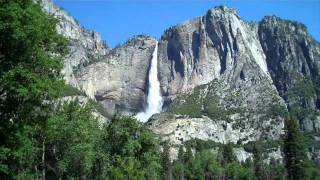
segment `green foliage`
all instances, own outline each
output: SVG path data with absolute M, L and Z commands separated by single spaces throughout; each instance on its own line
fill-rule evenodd
M 101 114 L 106 117 L 110 116 L 109 115 L 109 112 L 108 114 L 107 110 L 101 103 L 97 102 L 93 102 L 96 110 Z
M 223 146 L 222 147 L 222 152 L 223 162 L 221 163 L 225 164 L 228 164 L 234 161 L 235 161 L 236 158 L 234 152 L 233 153 L 233 148 L 231 144 L 230 143 Z
M 66 53 L 66 41 L 62 36 L 57 34 L 56 29 L 56 20 L 42 11 L 40 5 L 36 4 L 31 0 L 22 1 L 15 0 L 11 1 L 1 1 L 0 12 L 0 42 L 1 46 L 0 53 L 0 83 L 1 95 L 0 104 L 1 118 L 7 121 L 10 119 L 15 122 L 21 121 L 21 119 L 26 119 L 35 106 L 41 106 L 43 99 L 49 100 L 56 97 L 63 84 L 60 72 L 63 65 L 62 55 Z
M 172 169 L 173 173 L 172 171 L 173 177 L 170 179 L 184 179 L 185 175 L 186 176 L 188 175 L 184 174 L 188 172 L 185 172 L 185 166 L 184 162 L 178 161 L 174 161 L 172 167 L 173 165 L 173 171 Z M 170 178 L 164 178 L 166 180 Z M 186 179 L 188 179 L 187 177 Z
M 219 107 L 219 100 L 220 100 L 219 96 L 215 95 L 211 96 L 207 96 L 204 100 L 204 113 L 210 117 L 212 119 L 219 120 L 223 120 L 227 119 L 228 111 L 221 107 Z
M 196 153 L 196 154 L 189 166 L 187 172 L 188 178 L 186 179 L 219 179 L 224 176 L 223 175 L 224 170 L 219 163 L 217 155 L 213 153 L 208 150 L 203 150 L 202 152 Z
M 17 164 L 14 166 L 10 166 L 10 174 L 12 174 L 15 179 L 32 179 L 36 178 L 39 174 L 39 173 L 34 171 L 34 166 L 39 162 L 39 158 L 38 154 L 40 154 L 40 149 L 37 143 L 37 141 L 34 137 L 36 133 L 34 128 L 30 126 L 25 126 L 21 129 L 15 134 L 15 139 L 17 140 L 16 145 L 17 149 L 12 149 L 10 153 L 11 153 L 12 157 Z
M 251 166 L 247 167 L 242 165 L 238 162 L 236 161 L 232 161 L 234 162 L 229 163 L 227 167 L 228 177 L 229 179 L 242 180 L 252 180 L 256 179 L 253 170 Z
M 207 141 L 199 139 L 192 139 L 186 142 L 186 146 L 190 149 L 190 148 L 194 148 L 197 152 L 199 152 L 205 149 L 212 149 L 218 147 L 222 146 L 221 145 L 220 143 L 217 143 L 211 140 L 207 140 Z
M 181 150 L 179 150 L 179 156 L 177 160 L 173 161 L 173 179 L 241 179 L 245 180 L 264 179 L 270 179 L 274 180 L 279 179 L 285 179 L 285 169 L 283 164 L 278 160 L 271 159 L 269 164 L 264 162 L 265 159 L 263 151 L 266 142 L 260 142 L 252 143 L 253 160 L 248 159 L 244 162 L 238 162 L 238 161 L 232 149 L 238 145 L 230 144 L 220 144 L 209 141 L 206 141 L 195 139 L 185 142 L 186 150 L 183 155 L 183 160 L 181 160 Z M 314 167 L 312 173 L 316 176 L 315 168 Z M 191 149 L 195 149 L 195 155 L 193 155 Z
M 84 94 L 78 89 L 70 85 L 65 85 L 62 90 L 61 95 L 62 97 L 69 96 L 79 96 Z
M 257 178 L 258 179 L 262 179 L 266 178 L 264 176 L 264 166 L 262 154 L 263 152 L 262 148 L 262 144 L 259 142 L 255 142 L 253 146 L 254 166 L 254 171 L 255 175 Z
M 283 163 L 278 160 L 276 160 L 273 158 L 271 158 L 268 166 L 264 166 L 266 173 L 265 177 L 269 177 L 269 179 L 273 179 L 284 180 L 286 177 L 286 171 Z
M 0 108 L 0 139 L 1 143 L 0 148 L 5 153 L 0 160 L 0 177 L 5 178 L 26 179 L 36 178 L 39 174 L 38 168 L 41 157 L 39 153 L 41 137 L 47 118 L 52 110 L 50 102 L 58 96 L 64 83 L 60 73 L 63 65 L 62 59 L 67 49 L 67 40 L 56 32 L 56 20 L 52 17 L 43 12 L 39 4 L 32 0 L 6 0 L 0 2 Z
M 40 5 L 32 0 L 6 0 L 0 2 L 0 130 L 1 143 L 0 148 L 0 179 L 107 179 L 122 179 L 126 178 L 135 179 L 157 179 L 161 170 L 158 139 L 146 126 L 129 117 L 115 116 L 109 125 L 102 126 L 92 114 L 92 103 L 80 105 L 79 101 L 74 101 L 58 104 L 57 98 L 63 96 L 78 95 L 82 94 L 72 86 L 65 85 L 60 73 L 63 66 L 63 58 L 67 51 L 67 41 L 56 32 L 56 19 L 43 12 Z
M 102 150 L 99 145 L 103 142 L 101 140 L 102 130 L 100 129 L 98 120 L 91 115 L 93 105 L 87 104 L 82 107 L 78 101 L 73 101 L 60 105 L 57 109 L 55 113 L 48 121 L 45 140 L 47 149 L 47 154 L 49 154 L 51 164 L 47 164 L 57 168 L 51 171 L 55 172 L 57 177 L 63 177 L 69 179 L 79 179 L 82 177 L 89 177 L 93 175 L 92 170 L 96 161 L 102 158 L 106 159 L 108 157 L 103 157 Z
M 315 88 L 311 80 L 306 78 L 300 78 L 299 80 L 295 82 L 293 86 L 289 89 L 285 95 L 286 96 L 290 98 L 303 97 L 311 97 L 315 96 L 316 92 L 315 93 Z
M 284 117 L 289 114 L 288 113 L 288 112 L 285 107 L 278 104 L 274 105 L 273 103 L 270 107 L 269 109 L 268 107 L 266 114 L 269 116 L 274 117 L 279 116 Z
M 274 150 L 278 148 L 283 146 L 283 144 L 282 140 L 261 140 L 259 141 L 251 141 L 243 145 L 242 145 L 245 151 L 253 153 L 255 152 L 257 147 L 255 147 L 258 143 L 259 149 L 260 151 L 261 149 L 261 153 L 269 152 L 270 150 Z
M 308 177 L 307 169 L 308 163 L 305 142 L 302 134 L 296 121 L 297 120 L 295 120 L 291 118 L 287 118 L 285 124 L 285 128 L 286 136 L 284 140 L 284 150 L 286 166 L 288 174 L 288 179 L 307 179 Z
M 172 179 L 172 167 L 170 157 L 170 147 L 167 141 L 165 141 L 163 145 L 163 152 L 161 154 L 161 160 L 162 172 L 161 174 L 163 179 L 168 180 L 168 179 Z
M 202 104 L 202 99 L 201 92 L 202 86 L 198 86 L 200 87 L 196 87 L 191 94 L 181 94 L 170 106 L 169 111 L 175 114 L 189 115 L 191 117 L 197 118 L 202 116 L 201 110 Z
M 246 111 L 242 108 L 226 108 L 220 105 L 221 97 L 213 92 L 207 92 L 206 89 L 210 89 L 213 90 L 218 84 L 216 79 L 209 84 L 202 85 L 197 87 L 190 93 L 183 93 L 178 96 L 171 104 L 169 108 L 169 112 L 176 114 L 187 115 L 194 118 L 198 118 L 204 115 L 209 117 L 214 120 L 223 120 L 228 122 L 232 121 L 230 120 L 229 115 L 237 113 L 243 113 Z M 231 102 L 235 99 L 237 99 L 236 95 L 225 98 L 230 98 L 224 101 Z
M 104 146 L 108 151 L 110 155 L 112 160 L 110 173 L 108 175 L 111 179 L 116 178 L 121 178 L 120 174 L 121 175 L 131 174 L 138 179 L 153 179 L 158 178 L 161 168 L 160 159 L 160 155 L 159 148 L 160 150 L 159 142 L 158 138 L 143 124 L 131 117 L 115 115 L 110 124 L 104 128 L 104 135 L 103 140 L 106 145 Z M 132 167 L 128 167 L 125 165 L 132 165 Z
M 246 164 L 243 165 L 237 161 L 233 152 L 231 144 L 225 145 L 219 145 L 221 150 L 217 151 L 212 151 L 212 145 L 210 142 L 204 143 L 206 141 L 196 140 L 186 142 L 186 149 L 185 153 L 180 147 L 178 159 L 173 162 L 173 175 L 174 179 L 255 179 L 252 163 L 248 165 Z M 194 156 L 191 150 L 191 146 L 194 148 L 198 146 Z M 198 147 L 201 146 L 201 148 Z
M 300 129 L 296 119 L 293 117 L 288 117 L 285 122 L 285 130 L 286 134 L 284 140 L 284 146 L 285 164 L 288 175 L 287 179 L 318 179 L 320 174 L 319 165 L 309 160 L 307 156 L 307 142 Z
M 298 119 L 299 120 L 301 120 L 308 116 L 311 117 L 313 116 L 314 117 L 318 115 L 320 115 L 320 113 L 312 109 L 300 107 L 301 106 L 294 106 L 292 107 L 291 107 L 290 111 L 290 115 Z

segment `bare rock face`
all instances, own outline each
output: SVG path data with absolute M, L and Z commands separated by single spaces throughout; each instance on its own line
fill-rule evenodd
M 319 125 L 320 122 L 316 119 L 320 117 L 319 111 L 320 107 L 320 44 L 313 39 L 308 33 L 306 28 L 303 24 L 295 22 L 283 20 L 274 16 L 266 17 L 259 23 L 259 35 L 261 43 L 267 59 L 268 68 L 275 85 L 281 97 L 285 100 L 290 112 L 294 114 L 301 114 L 298 116 L 302 129 L 307 132 L 320 132 Z
M 283 127 L 283 119 L 276 117 L 265 117 L 272 107 L 285 108 L 285 103 L 279 96 L 268 71 L 265 54 L 260 44 L 259 39 L 257 25 L 248 23 L 244 21 L 236 14 L 235 10 L 224 7 L 218 7 L 208 11 L 205 16 L 193 19 L 168 29 L 160 40 L 159 51 L 160 76 L 163 93 L 169 102 L 173 100 L 169 107 L 169 111 L 173 113 L 179 113 L 195 116 L 189 113 L 193 110 L 197 110 L 196 115 L 198 117 L 211 115 L 212 121 L 232 119 L 241 122 L 247 131 L 249 127 L 254 128 L 257 132 L 261 130 L 258 125 L 268 122 L 273 118 L 280 122 L 273 125 Z M 224 117 L 213 117 L 222 112 L 228 114 Z M 239 140 L 230 138 L 229 141 L 233 142 Z M 190 104 L 195 105 L 189 110 Z M 280 132 L 276 132 L 278 139 Z M 256 140 L 261 137 L 254 136 Z M 181 91 L 185 93 L 182 96 Z
M 70 40 L 70 53 L 66 58 L 64 62 L 63 74 L 67 83 L 75 87 L 78 87 L 78 83 L 74 76 L 74 72 L 75 70 L 92 62 L 97 61 L 107 54 L 110 50 L 106 43 L 107 42 L 102 41 L 100 35 L 96 32 L 92 30 L 88 30 L 84 28 L 70 15 L 62 9 L 57 6 L 50 0 L 43 0 L 42 5 L 44 10 L 58 19 L 57 31 Z
M 152 53 L 156 44 L 156 40 L 150 37 L 144 36 L 136 36 L 124 44 L 112 50 L 100 61 L 80 69 L 76 73 L 76 78 L 79 84 L 79 87 L 90 97 L 102 103 L 105 109 L 107 110 L 106 115 L 111 116 L 115 111 L 130 112 L 137 112 L 142 110 L 145 101 L 146 87 L 147 87 L 146 82 L 150 61 L 152 57 Z
M 219 143 L 234 142 L 238 144 L 244 144 L 250 141 L 271 140 L 280 140 L 283 133 L 285 115 L 288 111 L 298 117 L 302 130 L 313 134 L 313 140 L 317 143 L 319 129 L 319 74 L 320 52 L 319 43 L 311 38 L 304 25 L 274 17 L 267 17 L 258 23 L 249 23 L 242 20 L 237 14 L 235 10 L 222 6 L 209 10 L 204 16 L 192 19 L 168 29 L 161 38 L 159 46 L 159 73 L 162 91 L 167 103 L 168 116 L 157 115 L 153 117 L 149 124 L 153 130 L 165 139 L 169 140 L 174 147 L 189 139 L 196 138 L 207 140 L 212 140 Z M 319 154 L 313 153 L 314 158 L 319 160 Z
M 280 95 L 284 99 L 291 114 L 297 117 L 301 128 L 304 132 L 308 134 L 308 139 L 311 143 L 309 145 L 310 153 L 310 157 L 320 163 L 319 143 L 320 135 L 320 51 L 320 43 L 314 40 L 308 32 L 306 27 L 300 23 L 291 21 L 283 20 L 277 17 L 271 16 L 269 17 L 265 17 L 259 24 L 259 36 L 261 44 L 266 55 L 269 72 Z
M 117 111 L 126 112 L 139 112 L 144 108 L 146 95 L 146 80 L 148 72 L 149 62 L 157 40 L 147 36 L 137 36 L 132 38 L 125 43 L 111 50 L 101 38 L 99 34 L 94 31 L 83 28 L 73 17 L 63 10 L 55 5 L 51 0 L 45 0 L 41 2 L 44 10 L 56 17 L 59 20 L 57 28 L 58 32 L 65 36 L 71 41 L 69 53 L 65 60 L 64 64 L 63 73 L 67 83 L 81 90 L 90 98 L 96 100 L 102 104 L 103 108 L 103 114 L 108 117 Z
M 174 96 L 182 90 L 185 91 L 193 88 L 199 85 L 208 83 L 215 79 L 225 78 L 232 82 L 234 78 L 240 76 L 241 72 L 245 74 L 247 70 L 255 69 L 260 76 L 263 76 L 266 81 L 272 82 L 267 68 L 266 59 L 259 41 L 258 35 L 255 27 L 244 21 L 236 14 L 235 10 L 223 6 L 209 10 L 205 16 L 196 18 L 185 22 L 181 24 L 168 29 L 161 38 L 159 47 L 160 75 L 162 88 L 165 95 L 169 97 Z

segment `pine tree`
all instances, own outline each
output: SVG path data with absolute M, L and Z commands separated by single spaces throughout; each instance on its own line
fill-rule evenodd
M 193 154 L 192 151 L 191 146 L 188 142 L 186 145 L 186 152 L 184 154 L 184 161 L 187 165 L 188 164 L 192 161 L 193 158 Z
M 307 151 L 304 141 L 305 143 L 304 138 L 300 130 L 296 120 L 292 118 L 288 118 L 285 122 L 285 133 L 286 133 L 284 141 L 284 146 L 285 162 L 289 180 L 297 180 L 308 179 L 307 168 L 308 161 L 307 158 Z
M 229 144 L 223 145 L 223 164 L 227 164 L 232 162 L 236 160 L 236 158 L 234 154 L 232 144 L 228 143 Z
M 170 158 L 170 149 L 169 142 L 165 141 L 163 145 L 163 151 L 161 155 L 162 167 L 162 175 L 163 179 L 169 180 L 172 179 L 172 166 Z
M 178 161 L 179 161 L 181 165 L 179 169 L 178 170 L 178 174 L 179 180 L 183 180 L 185 175 L 184 170 L 185 172 L 185 163 L 183 145 L 180 145 L 178 153 Z
M 264 179 L 264 170 L 263 163 L 262 152 L 263 154 L 262 149 L 262 147 L 260 142 L 254 142 L 253 153 L 254 166 L 254 170 L 256 178 L 260 180 Z
M 233 149 L 232 144 L 228 143 L 228 144 L 222 146 L 222 166 L 226 169 L 225 171 L 225 175 L 224 173 L 225 179 L 231 178 L 230 177 L 230 173 L 233 173 L 231 172 L 230 172 L 228 166 L 236 160 L 236 158 L 233 152 Z
M 184 154 L 184 172 L 186 179 L 190 179 L 191 175 L 190 169 L 191 165 L 192 162 L 194 157 L 193 154 L 190 143 L 186 143 L 186 152 Z

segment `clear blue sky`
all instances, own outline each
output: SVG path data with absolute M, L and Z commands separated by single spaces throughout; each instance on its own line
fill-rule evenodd
M 160 37 L 164 30 L 173 25 L 177 24 L 193 17 L 204 15 L 207 10 L 218 5 L 226 5 L 236 9 L 241 17 L 246 20 L 253 21 L 258 21 L 267 15 L 276 15 L 283 18 L 298 21 L 303 23 L 308 27 L 309 31 L 315 39 L 320 40 L 320 0 L 230 0 L 226 1 L 218 0 L 54 0 L 55 3 L 62 7 L 77 19 L 84 27 L 95 30 L 100 33 L 103 39 L 107 41 L 112 48 L 118 43 L 122 43 L 134 35 L 145 34 L 158 38 Z

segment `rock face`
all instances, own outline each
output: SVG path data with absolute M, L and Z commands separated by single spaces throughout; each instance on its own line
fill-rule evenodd
M 101 103 L 104 109 L 103 114 L 108 117 L 112 116 L 116 111 L 129 112 L 138 112 L 142 110 L 145 104 L 147 81 L 146 81 L 149 65 L 156 42 L 154 38 L 142 35 L 131 38 L 125 43 L 111 50 L 105 42 L 101 40 L 100 36 L 97 32 L 83 28 L 75 19 L 62 9 L 57 6 L 50 0 L 43 0 L 42 3 L 44 10 L 56 17 L 59 21 L 57 28 L 58 32 L 67 37 L 70 41 L 70 53 L 66 58 L 64 64 L 63 72 L 67 83 L 83 91 L 89 98 L 94 99 Z
M 50 0 L 43 0 L 42 3 L 44 10 L 58 19 L 57 31 L 63 35 L 70 40 L 70 53 L 66 58 L 64 62 L 64 67 L 63 71 L 66 82 L 70 84 L 75 87 L 78 87 L 78 83 L 74 76 L 74 70 L 93 62 L 97 61 L 106 55 L 110 50 L 106 43 L 107 42 L 102 41 L 100 35 L 96 32 L 92 30 L 88 30 L 84 28 L 70 15 L 62 9 L 57 6 Z
M 320 132 L 319 127 L 320 123 L 317 119 L 317 115 L 319 115 L 316 111 L 320 109 L 320 44 L 313 39 L 308 33 L 306 27 L 302 24 L 295 22 L 287 21 L 273 16 L 264 18 L 259 24 L 259 35 L 261 43 L 267 59 L 268 68 L 275 85 L 280 95 L 286 102 L 290 111 L 294 112 L 306 110 L 310 112 L 302 113 L 299 118 L 302 129 L 308 132 Z
M 303 130 L 312 134 L 314 142 L 318 145 L 319 119 L 319 85 L 320 81 L 319 74 L 320 53 L 319 44 L 308 33 L 304 25 L 274 17 L 267 17 L 258 23 L 249 23 L 242 20 L 233 9 L 221 6 L 209 10 L 204 16 L 192 19 L 168 29 L 161 38 L 159 46 L 159 56 L 161 87 L 165 97 L 168 111 L 172 115 L 164 117 L 155 115 L 150 123 L 150 127 L 174 145 L 178 145 L 191 138 L 209 139 L 219 143 L 232 142 L 243 144 L 249 141 L 266 140 L 275 140 L 280 139 L 284 125 L 284 114 L 288 111 L 298 117 Z M 314 156 L 319 159 L 319 154 Z
M 287 108 L 284 102 L 280 97 L 269 73 L 264 52 L 260 44 L 257 25 L 248 23 L 240 19 L 235 10 L 224 7 L 218 7 L 208 11 L 204 16 L 190 20 L 168 29 L 162 37 L 159 46 L 160 76 L 163 93 L 168 102 L 173 101 L 169 107 L 169 113 L 189 115 L 184 118 L 182 131 L 190 132 L 189 128 L 202 127 L 191 136 L 187 135 L 176 136 L 172 139 L 172 143 L 176 144 L 176 138 L 181 139 L 192 138 L 210 139 L 222 143 L 232 142 L 241 143 L 263 139 L 279 139 L 284 125 L 281 113 L 276 111 Z M 166 118 L 178 125 L 180 120 Z M 152 126 L 155 132 L 159 131 L 159 126 Z M 188 122 L 197 124 L 188 126 Z M 154 122 L 158 124 L 156 116 Z M 166 127 L 166 132 L 170 129 Z M 178 134 L 182 134 L 178 129 Z
M 145 103 L 147 82 L 146 80 L 153 51 L 157 41 L 151 37 L 143 36 L 136 36 L 124 44 L 118 47 L 113 49 L 100 61 L 92 64 L 80 69 L 76 72 L 76 78 L 79 84 L 79 86 L 89 97 L 93 98 L 102 103 L 102 104 L 107 111 L 105 115 L 110 116 L 116 111 L 129 112 L 138 112 L 142 110 Z
M 256 70 L 260 76 L 269 81 L 270 76 L 267 69 L 266 58 L 264 54 L 258 38 L 257 27 L 241 20 L 234 10 L 222 6 L 208 11 L 205 16 L 193 19 L 168 29 L 161 38 L 159 47 L 160 73 L 161 82 L 163 89 L 165 95 L 173 96 L 182 90 L 187 90 L 199 85 L 211 82 L 213 79 L 225 77 L 231 81 L 233 77 L 240 76 L 240 72 Z

